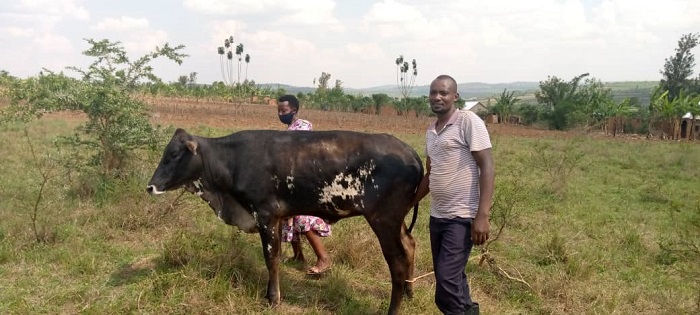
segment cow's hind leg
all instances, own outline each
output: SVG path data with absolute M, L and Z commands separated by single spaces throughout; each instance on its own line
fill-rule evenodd
M 414 238 L 407 231 L 406 225 L 402 223 L 401 232 L 401 240 L 405 253 L 406 251 L 407 265 L 407 269 L 406 282 L 404 288 L 404 293 L 407 298 L 413 298 L 413 283 L 415 267 L 415 251 L 416 243 Z
M 369 220 L 370 225 L 378 238 L 384 257 L 390 270 L 392 286 L 391 299 L 388 314 L 393 315 L 398 314 L 405 290 L 410 271 L 409 270 L 412 266 L 412 260 L 413 253 L 409 253 L 406 249 L 402 236 L 405 226 L 400 220 L 389 221 Z M 406 239 L 407 244 L 411 243 Z

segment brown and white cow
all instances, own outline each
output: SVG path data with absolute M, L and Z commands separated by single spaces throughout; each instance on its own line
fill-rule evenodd
M 258 232 L 261 238 L 264 257 L 269 274 L 267 296 L 273 306 L 280 302 L 279 279 L 279 263 L 281 222 L 283 218 L 300 214 L 318 216 L 332 223 L 347 217 L 364 216 L 377 237 L 391 274 L 392 290 L 388 314 L 397 314 L 404 294 L 412 297 L 412 284 L 405 281 L 413 277 L 415 241 L 410 233 L 417 216 L 416 204 L 411 224 L 407 229 L 404 219 L 409 211 L 423 173 L 422 161 L 413 148 L 391 135 L 362 133 L 347 131 L 284 131 L 256 130 L 242 131 L 218 138 L 207 138 L 188 134 L 184 129 L 178 129 L 165 149 L 162 158 L 147 187 L 148 193 L 157 194 L 182 187 L 202 197 L 225 223 L 236 226 L 249 233 Z

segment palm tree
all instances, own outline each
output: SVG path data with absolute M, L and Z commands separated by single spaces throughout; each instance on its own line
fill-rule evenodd
M 250 55 L 248 54 L 246 54 L 244 59 L 246 64 L 245 73 L 245 81 L 247 81 L 247 75 L 248 67 L 250 60 Z
M 220 64 L 222 76 L 225 84 L 229 85 L 233 83 L 232 80 L 232 63 L 233 55 L 231 49 L 232 44 L 233 46 L 233 36 L 229 36 L 231 37 L 225 39 L 224 46 L 218 47 L 217 51 L 220 56 Z M 227 60 L 226 62 L 226 66 L 224 66 L 224 57 L 225 55 Z
M 242 56 L 244 49 L 244 45 L 241 43 L 239 43 L 236 48 L 236 52 L 235 52 L 238 57 L 238 78 L 237 83 L 241 84 L 240 83 L 240 78 L 241 66 Z
M 505 88 L 502 93 L 497 97 L 495 99 L 496 103 L 492 109 L 492 111 L 501 117 L 501 121 L 507 124 L 514 110 L 515 104 L 521 100 L 513 95 L 516 93 L 514 91 L 508 92 Z
M 395 61 L 397 68 L 397 84 L 402 95 L 405 100 L 409 96 L 414 85 L 418 73 L 417 68 L 417 62 L 414 58 L 410 65 L 406 60 L 405 62 L 402 54 Z M 411 66 L 413 71 L 409 73 Z
M 652 110 L 654 111 L 656 118 L 662 121 L 662 131 L 675 141 L 680 135 L 680 122 L 683 109 L 680 105 L 683 98 L 682 94 L 672 100 L 669 96 L 669 91 L 667 90 L 653 100 L 652 105 Z
M 624 132 L 623 125 L 624 118 L 629 116 L 629 115 L 638 111 L 638 108 L 631 105 L 632 103 L 630 98 L 626 98 L 619 103 L 614 102 L 613 100 L 609 100 L 610 107 L 606 114 L 604 122 L 606 126 L 606 135 L 607 133 L 607 124 L 608 118 L 612 118 L 612 129 L 613 137 L 617 137 L 616 136 L 618 130 Z

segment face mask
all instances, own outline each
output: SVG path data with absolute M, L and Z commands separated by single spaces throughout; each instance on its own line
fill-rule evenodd
M 295 113 L 293 112 L 290 113 L 282 115 L 277 115 L 279 116 L 279 120 L 284 124 L 288 125 L 292 123 L 294 116 Z

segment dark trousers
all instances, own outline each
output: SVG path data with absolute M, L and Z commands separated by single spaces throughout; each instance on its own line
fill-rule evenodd
M 467 308 L 471 307 L 474 303 L 471 299 L 465 269 L 473 244 L 470 237 L 471 231 L 472 219 L 445 219 L 430 217 L 429 228 L 434 271 L 436 279 L 435 302 L 439 310 L 445 315 L 458 314 L 465 314 Z

